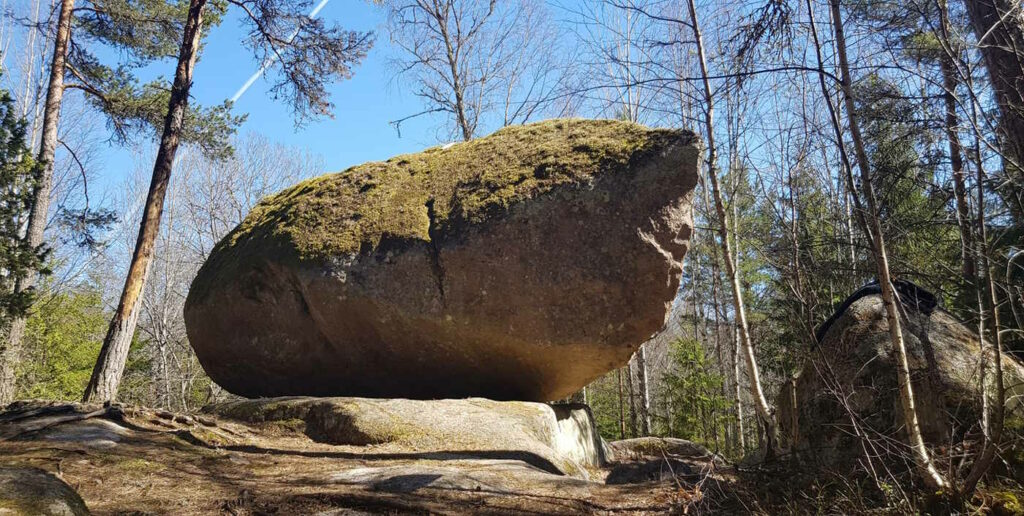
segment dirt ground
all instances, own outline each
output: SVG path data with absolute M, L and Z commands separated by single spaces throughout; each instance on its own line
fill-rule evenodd
M 620 453 L 619 462 L 591 473 L 589 481 L 549 472 L 531 465 L 529 458 L 514 450 L 482 453 L 427 453 L 376 446 L 342 446 L 317 443 L 304 434 L 301 421 L 246 425 L 205 416 L 184 415 L 146 409 L 75 404 L 15 403 L 0 415 L 0 466 L 34 466 L 53 473 L 77 490 L 93 514 L 314 514 L 337 515 L 370 513 L 493 514 L 588 514 L 625 513 L 638 514 L 693 513 L 725 508 L 721 503 L 731 481 L 728 468 L 705 457 L 675 457 L 662 451 L 660 458 L 637 453 Z M 603 482 L 610 472 L 618 479 L 614 486 Z

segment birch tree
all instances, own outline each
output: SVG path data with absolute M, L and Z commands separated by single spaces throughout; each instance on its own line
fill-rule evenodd
M 705 134 L 707 151 L 708 174 L 717 217 L 717 224 L 726 277 L 730 284 L 736 320 L 736 327 L 750 382 L 750 391 L 757 413 L 765 428 L 766 440 L 766 453 L 770 456 L 778 451 L 778 430 L 773 411 L 768 402 L 760 378 L 760 374 L 750 333 L 740 280 L 730 239 L 729 218 L 725 206 L 718 176 L 719 172 L 714 120 L 714 96 L 710 81 L 702 34 L 694 0 L 687 0 L 700 73 L 701 83 L 703 89 Z
M 836 133 L 837 141 L 843 160 L 843 166 L 848 174 L 848 184 L 852 192 L 860 192 L 866 200 L 866 207 L 858 205 L 858 215 L 863 231 L 870 241 L 881 291 L 890 338 L 893 343 L 902 411 L 908 439 L 916 462 L 925 481 L 937 489 L 946 486 L 947 482 L 935 467 L 921 433 L 909 369 L 906 347 L 904 342 L 899 302 L 892 283 L 887 252 L 879 216 L 879 209 L 872 180 L 869 161 L 857 118 L 841 10 L 840 0 L 830 0 L 830 10 L 840 73 L 839 84 L 860 176 L 859 190 L 852 177 L 852 166 L 845 150 L 837 111 L 832 105 L 831 95 L 825 83 L 825 74 L 811 0 L 807 0 L 808 14 L 819 67 L 819 77 Z

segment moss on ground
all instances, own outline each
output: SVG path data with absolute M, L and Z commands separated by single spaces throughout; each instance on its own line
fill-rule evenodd
M 149 461 L 143 458 L 135 457 L 137 458 L 131 458 L 115 463 L 115 466 L 126 472 L 143 474 L 161 470 L 167 467 L 163 464 Z
M 352 167 L 344 171 L 307 180 L 261 201 L 238 227 L 219 243 L 215 253 L 237 247 L 251 240 L 270 239 L 296 251 L 300 259 L 344 256 L 377 247 L 383 239 L 407 239 L 429 241 L 433 231 L 456 224 L 480 222 L 520 201 L 548 192 L 558 185 L 587 182 L 594 174 L 627 171 L 630 165 L 675 143 L 689 143 L 694 137 L 686 131 L 647 128 L 628 122 L 605 120 L 559 119 L 522 126 L 510 126 L 484 138 Z

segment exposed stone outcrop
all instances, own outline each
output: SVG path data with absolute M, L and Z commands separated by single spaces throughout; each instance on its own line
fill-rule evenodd
M 208 375 L 228 390 L 247 397 L 290 395 L 392 397 L 427 399 L 479 396 L 503 400 L 551 401 L 569 395 L 603 373 L 625 363 L 639 345 L 662 327 L 677 289 L 692 227 L 690 201 L 697 181 L 698 151 L 695 137 L 687 131 L 653 129 L 618 121 L 557 120 L 503 129 L 488 137 L 369 164 L 303 182 L 259 203 L 241 225 L 217 245 L 193 282 L 184 311 L 189 339 Z
M 498 402 L 485 399 L 431 400 L 292 397 L 227 402 L 205 407 L 207 413 L 248 423 L 296 423 L 312 440 L 335 445 L 374 446 L 377 452 L 412 453 L 499 459 L 518 459 L 549 472 L 584 478 L 607 462 L 606 445 L 598 433 L 588 407 L 580 404 L 551 405 L 529 402 Z
M 554 429 L 587 412 L 581 407 L 565 407 L 567 417 L 557 416 L 558 407 L 546 411 L 531 403 L 499 403 L 475 400 L 429 402 L 402 400 L 357 400 L 356 425 L 330 425 L 344 413 L 354 413 L 327 400 L 281 399 L 222 404 L 202 414 L 184 414 L 133 407 L 27 402 L 13 404 L 0 413 L 0 469 L 30 464 L 46 469 L 50 480 L 56 475 L 75 488 L 95 514 L 498 514 L 676 514 L 702 512 L 707 506 L 703 492 L 714 497 L 714 505 L 727 515 L 743 509 L 718 490 L 728 490 L 735 477 L 702 461 L 668 453 L 669 466 L 680 475 L 667 477 L 653 464 L 638 465 L 641 474 L 611 478 L 628 483 L 608 486 L 604 477 L 614 463 L 602 468 L 584 467 L 590 479 L 566 475 L 552 467 L 566 448 L 551 433 L 571 435 L 569 428 Z M 352 441 L 353 428 L 361 435 L 391 439 L 367 444 L 333 444 L 327 440 Z M 434 404 L 434 419 L 409 413 Z M 447 452 L 432 451 L 443 447 L 431 437 L 451 439 Z M 402 409 L 398 418 L 384 417 L 394 408 Z M 10 492 L 0 480 L 0 501 Z M 437 429 L 415 428 L 432 420 Z M 406 447 L 418 442 L 424 450 Z
M 608 484 L 623 484 L 666 481 L 675 481 L 682 478 L 696 481 L 703 476 L 711 475 L 715 470 L 728 467 L 725 460 L 701 445 L 685 439 L 656 437 L 641 437 L 611 442 L 609 446 L 614 457 L 614 465 L 606 478 Z
M 715 462 L 724 467 L 725 461 L 719 456 L 711 452 L 704 446 L 684 439 L 665 437 L 640 437 L 610 442 L 609 447 L 616 461 L 620 461 L 632 458 L 657 458 L 667 456 L 671 456 L 683 458 L 699 458 Z

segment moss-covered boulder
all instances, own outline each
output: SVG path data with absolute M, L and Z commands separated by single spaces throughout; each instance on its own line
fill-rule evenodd
M 433 398 L 479 396 L 491 398 L 547 401 L 566 396 L 605 372 L 625 363 L 637 346 L 662 327 L 678 285 L 692 227 L 690 200 L 697 181 L 698 149 L 693 134 L 615 121 L 556 120 L 504 129 L 488 137 L 367 164 L 303 182 L 261 202 L 214 250 L 195 278 L 184 309 L 188 335 L 202 365 L 217 383 L 243 397 L 297 395 Z

